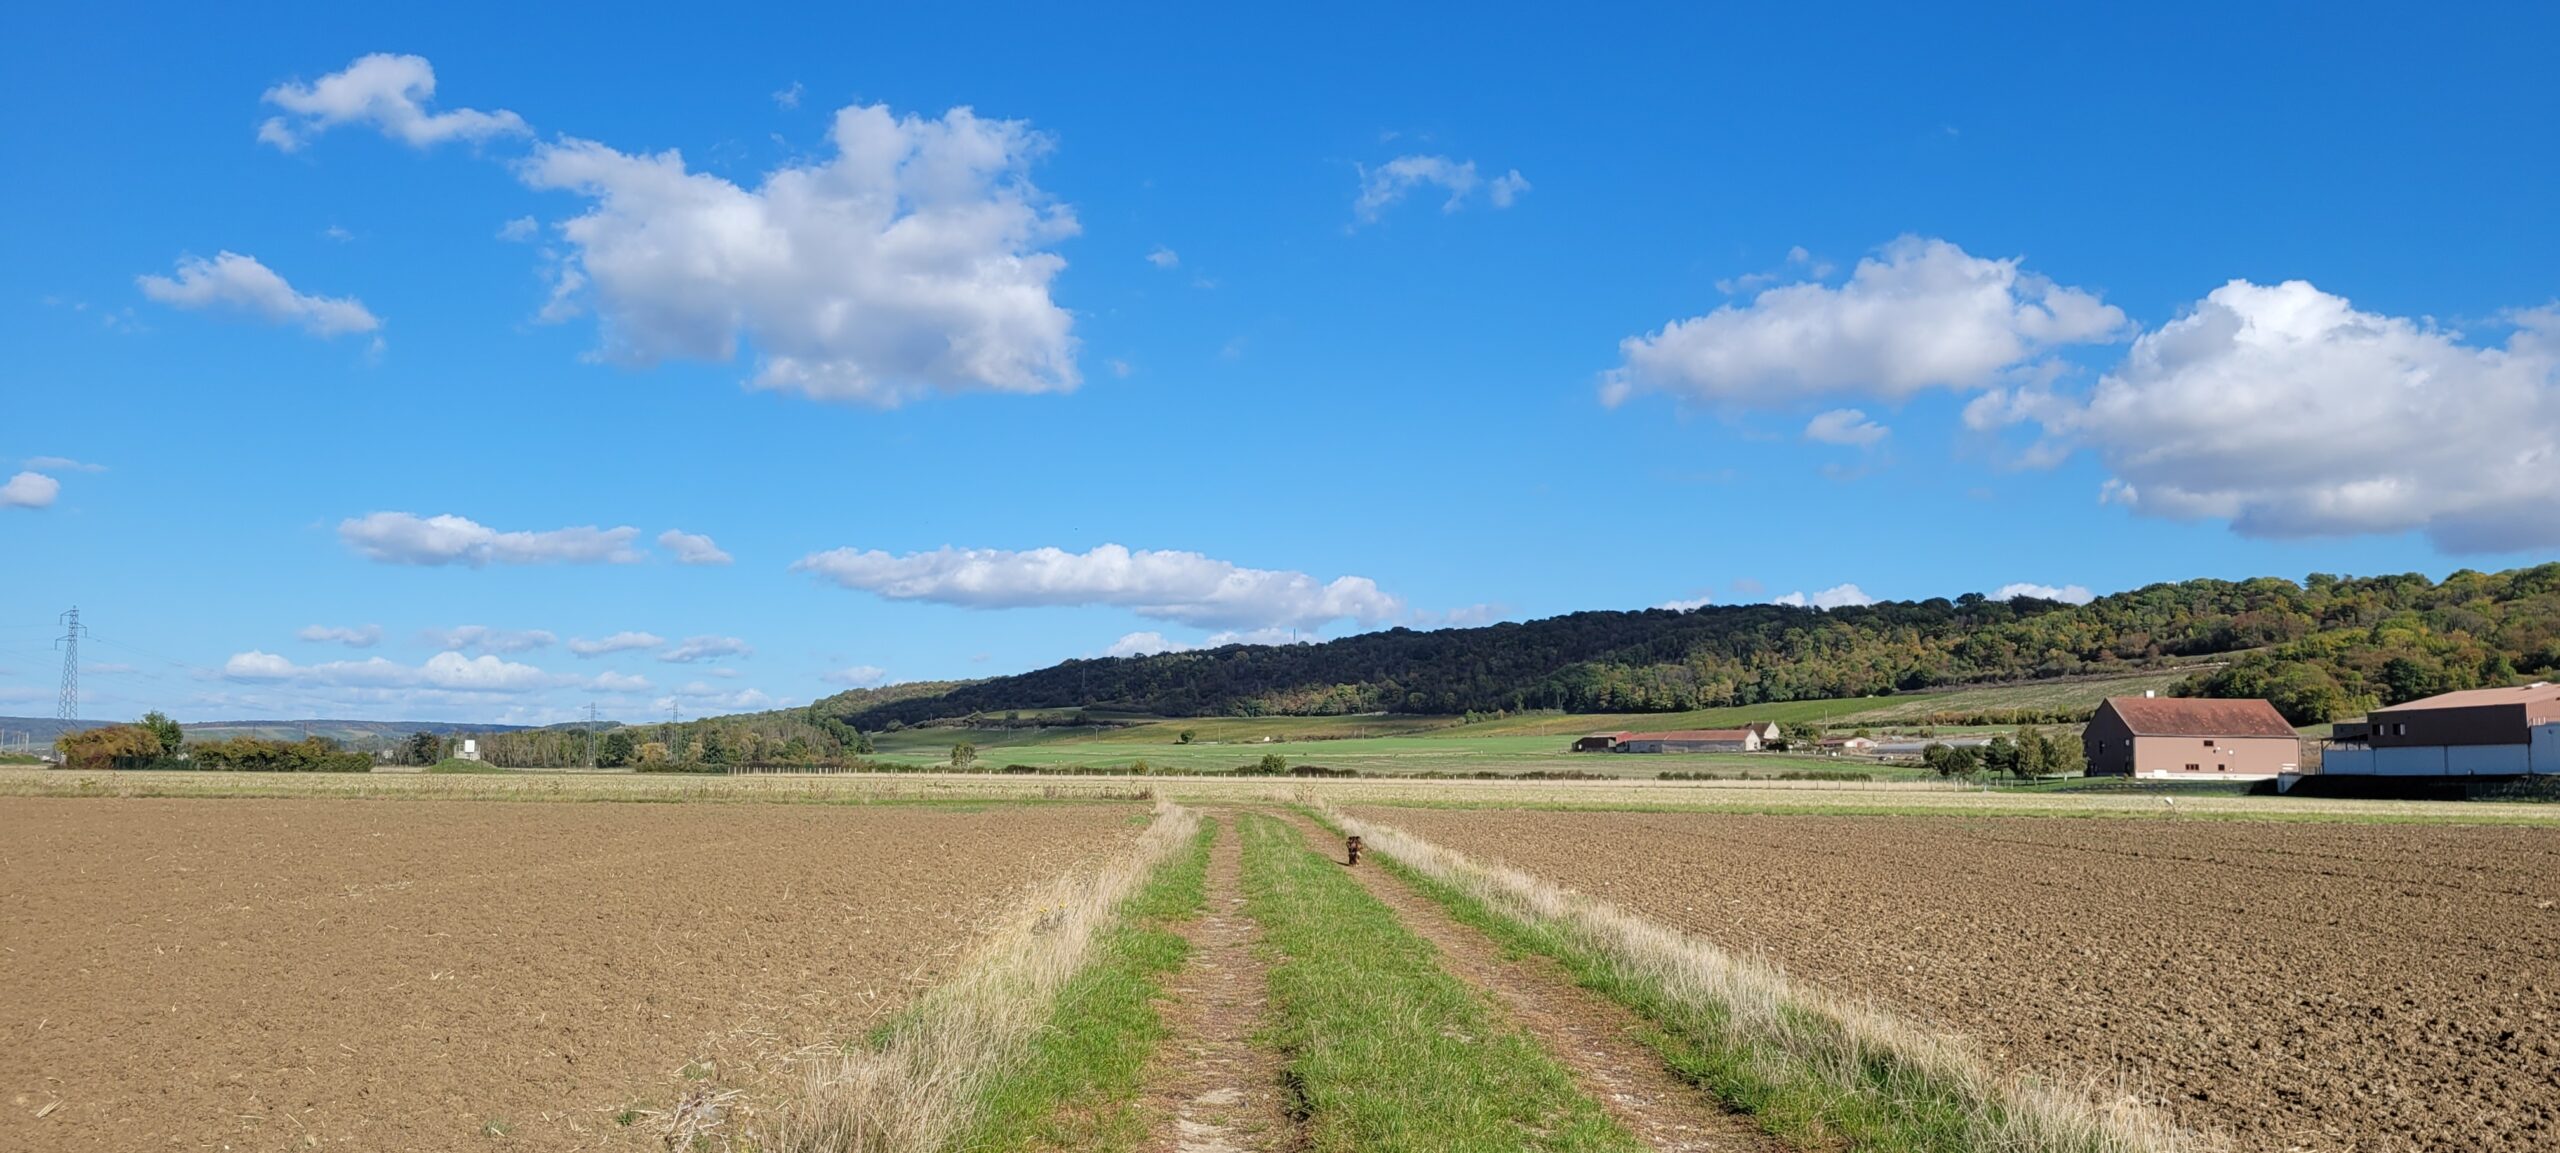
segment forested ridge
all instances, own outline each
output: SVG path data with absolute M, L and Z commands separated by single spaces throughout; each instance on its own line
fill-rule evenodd
M 1996 601 L 1977 594 L 1825 610 L 1765 604 L 1573 614 L 1530 622 L 1422 632 L 1400 628 L 1303 646 L 1242 645 L 1141 657 L 1077 660 L 1014 676 L 937 685 L 927 692 L 862 691 L 825 698 L 806 710 L 813 724 L 865 731 L 974 714 L 1061 708 L 1114 709 L 1168 716 L 1420 713 L 1547 709 L 1575 712 L 1644 712 L 1907 692 L 1944 686 L 2135 670 L 2208 655 L 2234 658 L 2181 688 L 2196 695 L 2268 696 L 2299 723 L 2322 720 L 2441 691 L 2560 672 L 2560 562 L 2498 573 L 2456 572 L 2439 583 L 2423 575 L 2165 582 L 2076 605 L 2030 598 Z

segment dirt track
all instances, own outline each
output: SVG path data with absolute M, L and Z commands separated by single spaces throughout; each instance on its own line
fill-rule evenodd
M 56 1150 L 641 1148 L 643 1132 L 615 1123 L 625 1107 L 664 1107 L 692 1062 L 719 1063 L 724 1082 L 797 1046 L 867 1024 L 941 973 L 987 911 L 1077 859 L 1126 843 L 1144 810 L 1135 805 L 995 806 L 977 812 L 855 807 L 0 798 L 0 1117 L 0 1147 Z
M 1979 1038 L 1997 1060 L 2117 1083 L 2188 1121 L 2236 1135 L 2241 1149 L 2343 1151 L 2454 1149 L 2513 1153 L 2560 1148 L 2560 831 L 2529 829 L 2098 820 L 1782 817 L 1682 814 L 1381 810 L 1360 812 L 1487 860 L 1503 861 L 1680 925 L 1734 951 L 1763 953 L 1804 979 Z

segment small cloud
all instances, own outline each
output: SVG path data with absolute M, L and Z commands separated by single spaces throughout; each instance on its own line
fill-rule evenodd
M 1889 428 L 1867 418 L 1861 409 L 1847 408 L 1827 411 L 1812 417 L 1803 431 L 1804 438 L 1816 442 L 1869 449 L 1889 436 Z
M 378 644 L 383 634 L 379 625 L 373 624 L 351 627 L 314 625 L 302 627 L 295 635 L 302 641 L 314 643 L 333 643 L 352 648 L 368 648 Z
M 20 471 L 0 486 L 0 507 L 23 508 L 45 508 L 55 503 L 61 485 L 55 478 L 32 471 Z
M 106 466 L 57 456 L 35 456 L 24 461 L 25 466 L 32 469 L 58 471 L 74 471 L 90 473 L 101 473 L 107 471 Z
M 1742 596 L 1755 597 L 1765 592 L 1765 585 L 1759 580 L 1748 578 L 1740 578 L 1731 582 L 1730 587 L 1735 594 Z
M 1686 612 L 1705 607 L 1713 603 L 1712 594 L 1702 594 L 1692 599 L 1676 599 L 1664 602 L 1653 607 L 1669 610 Z
M 1202 646 L 1169 640 L 1161 632 L 1150 630 L 1124 634 L 1105 650 L 1105 655 L 1111 657 L 1131 657 L 1192 650 Z
M 795 81 L 786 88 L 772 92 L 771 97 L 778 107 L 788 109 L 799 108 L 804 91 L 804 86 L 801 82 Z
M 670 663 L 693 663 L 718 657 L 752 655 L 753 649 L 747 642 L 735 637 L 706 635 L 690 637 L 659 654 L 659 660 Z
M 507 242 L 522 243 L 532 241 L 539 234 L 539 223 L 533 216 L 520 216 L 504 223 L 496 234 L 497 238 Z
M 466 625 L 447 629 L 427 629 L 421 631 L 420 638 L 437 647 L 450 651 L 476 650 L 492 653 L 518 653 L 547 647 L 557 640 L 556 635 L 546 630 L 506 630 L 477 625 Z
M 883 683 L 887 671 L 877 666 L 855 665 L 822 673 L 819 678 L 822 682 L 850 687 L 873 687 Z
M 1442 155 L 1417 155 L 1400 156 L 1374 169 L 1360 168 L 1360 191 L 1353 205 L 1356 218 L 1363 223 L 1375 223 L 1386 210 L 1420 187 L 1435 186 L 1448 194 L 1442 205 L 1443 213 L 1456 213 L 1481 189 L 1495 209 L 1508 208 L 1531 187 L 1515 168 L 1489 182 L 1481 178 L 1473 160 L 1457 161 Z
M 1148 263 L 1159 269 L 1170 270 L 1180 267 L 1180 258 L 1176 252 L 1167 247 L 1159 246 L 1145 256 Z
M 327 338 L 350 333 L 376 333 L 383 323 L 355 297 L 327 297 L 297 292 L 284 278 L 251 256 L 223 251 L 211 260 L 190 256 L 179 259 L 174 278 L 148 274 L 135 278 L 144 297 L 184 310 L 215 309 L 250 314 L 272 323 L 295 325 L 316 336 Z
M 658 545 L 673 554 L 677 563 L 685 565 L 727 565 L 733 562 L 732 555 L 720 549 L 708 535 L 686 533 L 671 529 L 657 537 Z
M 664 638 L 651 633 L 636 631 L 624 631 L 596 640 L 573 638 L 565 645 L 573 655 L 582 658 L 590 658 L 619 652 L 655 648 L 665 643 Z
M 1115 377 L 1126 378 L 1130 376 L 1134 370 L 1130 362 L 1120 358 L 1112 358 L 1105 362 L 1107 367 Z
M 321 235 L 326 239 L 340 243 L 345 243 L 354 239 L 354 234 L 349 230 L 337 224 L 332 224 L 322 230 Z
M 1870 605 L 1877 601 L 1853 583 L 1846 583 L 1808 595 L 1800 590 L 1774 598 L 1770 602 L 1775 604 L 1824 609 Z

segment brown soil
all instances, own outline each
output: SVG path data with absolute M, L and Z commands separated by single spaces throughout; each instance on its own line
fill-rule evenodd
M 734 1084 L 796 1048 L 871 1023 L 941 974 L 989 911 L 1076 861 L 1127 843 L 1136 806 L 997 807 L 984 811 L 796 806 L 3 798 L 0 809 L 0 1147 L 56 1150 L 634 1148 L 651 1144 L 645 1119 L 627 1128 L 614 1119 L 625 1108 L 664 1108 L 684 1087 L 688 1064 Z
M 1150 1153 L 1268 1153 L 1297 1147 L 1281 1098 L 1281 1060 L 1276 1052 L 1253 1041 L 1264 1020 L 1268 995 L 1268 964 L 1257 952 L 1258 927 L 1244 912 L 1241 885 L 1241 837 L 1231 813 L 1227 815 L 1209 859 L 1204 914 L 1184 929 L 1193 950 L 1184 968 L 1168 985 L 1169 998 L 1163 1010 L 1167 1035 L 1159 1045 L 1142 1090 L 1142 1107 L 1151 1120 Z
M 1631 1011 L 1578 985 L 1560 965 L 1540 955 L 1509 956 L 1481 931 L 1460 922 L 1437 903 L 1389 873 L 1372 859 L 1348 870 L 1368 892 L 1394 911 L 1405 927 L 1433 945 L 1444 969 L 1488 996 L 1504 1014 L 1567 1068 L 1579 1088 L 1649 1148 L 1672 1153 L 1738 1153 L 1787 1148 L 1759 1131 L 1748 1119 L 1720 1109 L 1701 1089 L 1673 1075 L 1643 1039 L 1646 1024 Z M 1290 816 L 1315 850 L 1343 860 L 1343 841 L 1302 816 Z
M 2509 1153 L 2560 1148 L 2560 831 L 2524 828 L 2112 820 L 1893 818 L 1375 809 L 1362 813 L 1485 860 L 1508 863 L 1675 924 L 1735 952 L 1764 954 L 1802 979 L 1977 1038 L 1996 1061 L 2096 1080 L 2156 1102 L 2189 1124 L 2227 1131 L 2247 1149 L 2334 1151 L 2454 1149 Z

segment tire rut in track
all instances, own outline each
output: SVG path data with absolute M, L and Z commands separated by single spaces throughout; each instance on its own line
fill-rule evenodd
M 1169 984 L 1164 1016 L 1167 1032 L 1141 1089 L 1141 1106 L 1150 1123 L 1147 1153 L 1283 1153 L 1301 1144 L 1283 1106 L 1280 1056 L 1254 1041 L 1268 1010 L 1268 964 L 1256 949 L 1260 928 L 1245 914 L 1241 878 L 1241 829 L 1232 812 L 1209 815 L 1222 823 L 1207 869 L 1205 909 L 1183 932 L 1193 950 L 1183 968 Z
M 1578 1087 L 1649 1148 L 1667 1153 L 1776 1153 L 1790 1147 L 1759 1130 L 1750 1118 L 1722 1109 L 1704 1090 L 1672 1073 L 1643 1038 L 1649 1026 L 1630 1010 L 1580 985 L 1552 959 L 1532 954 L 1510 959 L 1490 937 L 1458 920 L 1430 898 L 1381 868 L 1365 866 L 1347 870 L 1374 896 L 1391 909 L 1407 928 L 1434 946 L 1445 969 L 1478 990 L 1568 1069 Z M 1285 817 L 1305 834 L 1311 847 L 1340 863 L 1341 840 L 1300 813 Z

